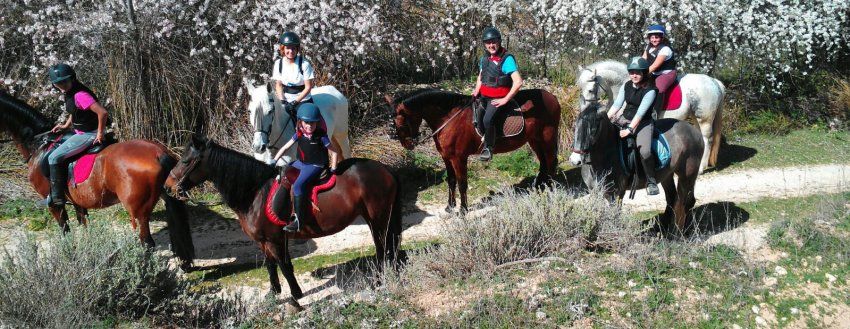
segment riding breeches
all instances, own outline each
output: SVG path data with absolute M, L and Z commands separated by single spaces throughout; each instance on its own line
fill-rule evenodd
M 492 148 L 494 144 L 495 140 L 495 134 L 496 114 L 501 110 L 507 108 L 507 106 L 497 107 L 491 103 L 494 98 L 482 97 L 482 101 L 485 105 L 485 111 L 479 115 L 482 115 L 482 118 L 479 118 L 479 122 L 482 122 L 483 124 L 482 130 L 484 130 L 485 140 L 485 146 Z
M 96 137 L 96 132 L 90 132 L 78 134 L 71 132 L 64 135 L 62 139 L 64 141 L 48 155 L 48 165 L 54 165 L 59 164 L 72 157 L 88 149 L 93 143 Z
M 323 169 L 322 167 L 304 163 L 300 161 L 295 161 L 292 166 L 300 170 L 300 172 L 292 187 L 294 196 L 299 196 L 307 194 L 309 185 L 316 180 L 319 176 Z
M 659 93 L 664 93 L 668 91 L 672 85 L 676 82 L 677 74 L 677 70 L 673 70 L 669 72 L 659 75 L 655 77 L 655 85 Z
M 648 180 L 654 182 L 655 170 L 656 166 L 657 166 L 655 157 L 652 151 L 652 145 L 653 141 L 652 139 L 654 132 L 654 121 L 650 119 L 642 120 L 636 131 L 636 142 L 643 166 L 646 175 Z

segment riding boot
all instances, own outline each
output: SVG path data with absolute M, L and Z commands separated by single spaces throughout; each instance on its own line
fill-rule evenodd
M 492 158 L 492 149 L 494 144 L 495 136 L 495 127 L 491 126 L 492 127 L 486 127 L 484 139 L 484 146 L 482 152 L 479 157 L 479 160 L 484 161 L 490 161 Z
M 293 200 L 294 204 L 295 212 L 295 219 L 289 224 L 283 228 L 283 231 L 293 233 L 299 232 L 301 223 L 300 222 L 300 218 L 306 218 L 307 214 L 306 212 L 309 211 L 309 204 L 308 206 L 309 199 L 305 196 L 295 196 Z
M 50 172 L 50 179 L 51 187 L 49 199 L 50 199 L 49 206 L 64 206 L 66 202 L 65 197 L 65 191 L 67 184 L 67 168 L 60 164 L 53 164 L 49 166 Z
M 642 159 L 643 168 L 646 177 L 647 185 L 646 187 L 647 195 L 653 196 L 659 194 L 659 188 L 658 188 L 655 176 L 656 160 L 651 157 L 648 159 Z

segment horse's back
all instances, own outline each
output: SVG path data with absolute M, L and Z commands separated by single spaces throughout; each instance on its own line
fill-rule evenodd
M 664 134 L 673 152 L 684 154 L 684 151 L 693 151 L 688 153 L 698 157 L 702 156 L 704 148 L 703 139 L 701 133 L 697 128 L 685 121 L 669 118 L 655 120 L 655 128 L 659 131 Z
M 556 121 L 555 124 L 559 123 L 561 107 L 559 102 L 555 96 L 549 91 L 542 89 L 525 89 L 520 91 L 516 94 L 515 99 L 519 107 L 522 109 L 527 102 L 532 102 L 533 107 L 527 111 L 532 115 L 537 112 L 542 113 L 547 113 L 552 119 Z
M 338 131 L 342 130 L 347 131 L 348 123 L 348 101 L 346 97 L 333 86 L 321 86 L 311 89 L 311 95 L 314 102 L 320 110 L 322 116 L 326 122 L 329 135 L 333 135 Z

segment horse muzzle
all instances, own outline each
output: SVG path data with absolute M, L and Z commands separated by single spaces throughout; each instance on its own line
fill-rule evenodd
M 574 166 L 578 166 L 582 164 L 582 160 L 583 158 L 582 154 L 580 154 L 576 152 L 572 152 L 569 157 L 569 159 L 570 163 Z

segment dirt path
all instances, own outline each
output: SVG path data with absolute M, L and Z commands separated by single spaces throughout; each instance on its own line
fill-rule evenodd
M 850 191 L 850 165 L 820 165 L 803 167 L 748 170 L 726 173 L 709 173 L 699 178 L 696 189 L 697 205 L 721 201 L 740 202 L 754 201 L 763 198 L 785 198 L 818 194 Z M 193 223 L 193 235 L 198 258 L 198 265 L 207 266 L 230 263 L 263 262 L 257 246 L 243 234 L 237 222 L 229 219 L 209 220 L 200 219 Z M 347 249 L 367 247 L 373 244 L 368 227 L 362 220 L 358 220 L 354 225 L 337 234 L 296 244 L 293 248 L 293 257 L 336 253 Z M 438 237 L 446 217 L 441 205 L 417 205 L 418 211 L 404 215 L 403 241 L 426 240 Z M 635 200 L 624 200 L 624 206 L 632 211 L 664 210 L 664 194 L 649 199 L 642 190 L 636 193 Z M 167 249 L 167 234 L 155 234 L 157 245 Z M 158 223 L 160 228 L 164 223 Z

